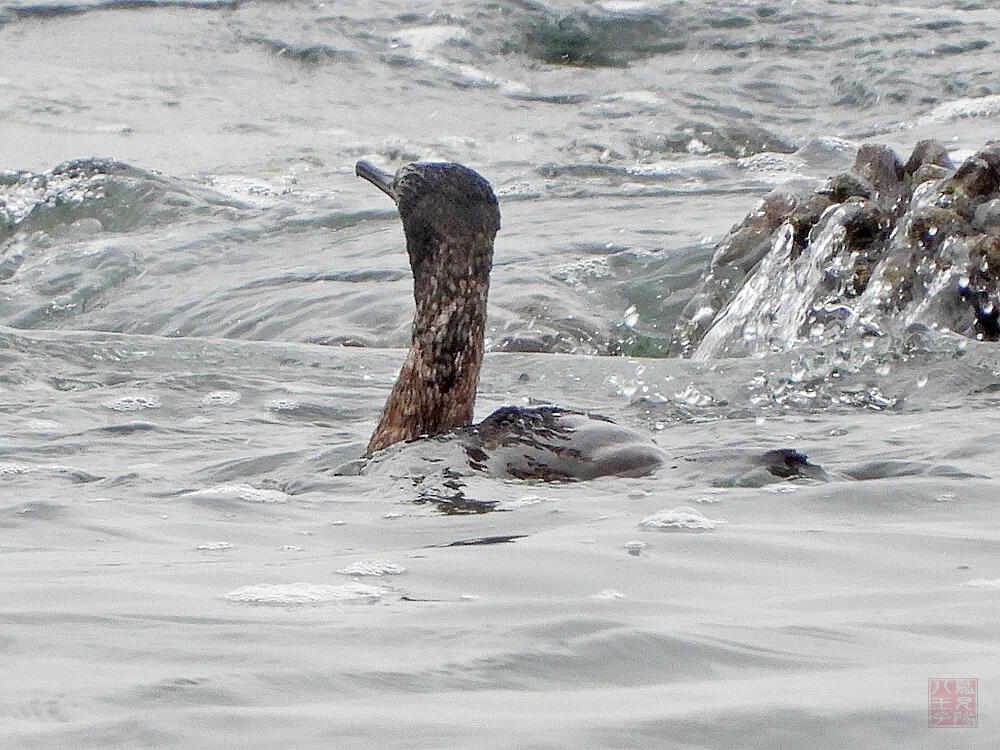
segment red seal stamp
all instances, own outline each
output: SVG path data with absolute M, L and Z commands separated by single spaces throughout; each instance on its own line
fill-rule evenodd
M 978 678 L 928 678 L 928 726 L 932 728 L 978 728 Z

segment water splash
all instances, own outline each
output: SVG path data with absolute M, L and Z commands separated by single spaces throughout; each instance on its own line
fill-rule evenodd
M 902 336 L 915 325 L 943 329 L 984 340 L 1000 339 L 1000 196 L 1000 144 L 989 144 L 955 170 L 942 146 L 924 140 L 904 166 L 886 147 L 862 146 L 852 171 L 833 178 L 821 189 L 811 194 L 780 191 L 773 194 L 720 244 L 698 291 L 683 313 L 675 331 L 671 351 L 700 360 L 729 356 L 761 356 L 806 342 L 820 344 L 841 340 L 846 334 L 862 337 Z

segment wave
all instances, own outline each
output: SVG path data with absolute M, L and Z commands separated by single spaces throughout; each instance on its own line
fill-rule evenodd
M 43 19 L 83 14 L 94 11 L 147 9 L 154 8 L 185 8 L 201 10 L 214 10 L 235 9 L 248 0 L 94 0 L 94 2 L 72 3 L 55 2 L 47 3 L 25 4 L 10 6 L 0 11 L 0 21 L 4 20 L 3 16 L 7 16 L 10 20 Z

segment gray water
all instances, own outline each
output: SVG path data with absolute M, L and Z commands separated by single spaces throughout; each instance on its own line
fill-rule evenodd
M 987 747 L 997 745 L 989 687 L 1000 674 L 995 438 L 1000 433 L 998 345 L 932 326 L 891 335 L 709 352 L 695 361 L 662 356 L 718 242 L 777 185 L 813 186 L 850 165 L 861 143 L 887 143 L 904 159 L 919 139 L 938 138 L 959 162 L 996 135 L 1000 109 L 999 11 L 987 2 L 256 3 L 152 2 L 0 4 L 0 631 L 0 743 L 4 748 L 277 747 Z M 412 298 L 401 227 L 390 201 L 352 174 L 361 157 L 391 170 L 412 159 L 454 159 L 483 172 L 502 203 L 478 418 L 504 404 L 549 403 L 599 412 L 657 439 L 671 460 L 655 477 L 551 485 L 467 477 L 465 493 L 496 512 L 462 513 L 424 501 L 418 473 L 339 477 L 334 470 L 361 454 L 408 345 Z M 927 678 L 979 677 L 982 702 L 978 729 L 928 729 Z M 755 470 L 747 457 L 771 448 L 797 448 L 826 470 L 829 481 L 781 481 Z

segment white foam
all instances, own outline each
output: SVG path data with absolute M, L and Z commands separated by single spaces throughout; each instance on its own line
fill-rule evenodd
M 612 278 L 613 273 L 606 257 L 593 257 L 561 265 L 553 269 L 552 276 L 557 279 L 577 288 L 584 288 L 584 280 Z
M 535 495 L 525 495 L 519 498 L 499 502 L 495 507 L 498 510 L 514 510 L 544 503 L 552 501 L 551 499 Z
M 286 185 L 277 186 L 256 178 L 240 175 L 216 175 L 209 178 L 209 183 L 214 190 L 228 197 L 252 203 L 255 205 L 264 207 L 276 205 L 278 197 L 291 193 L 292 189 Z
M 642 12 L 650 9 L 650 4 L 638 0 L 603 0 L 597 3 L 598 7 L 609 13 L 619 13 L 624 14 Z
M 591 599 L 611 601 L 623 599 L 625 598 L 625 594 L 613 589 L 606 589 L 590 596 Z
M 413 58 L 463 78 L 468 83 L 475 86 L 492 87 L 503 85 L 516 91 L 524 85 L 516 82 L 498 82 L 494 77 L 470 64 L 453 62 L 435 55 L 436 48 L 450 41 L 467 38 L 466 28 L 456 25 L 426 25 L 400 29 L 392 42 L 393 47 L 405 47 Z
M 209 393 L 200 399 L 200 404 L 207 407 L 231 405 L 236 403 L 242 398 L 240 393 L 232 391 L 221 390 Z
M 296 582 L 287 584 L 261 584 L 244 586 L 227 593 L 222 598 L 228 601 L 265 606 L 296 606 L 334 602 L 364 601 L 375 602 L 389 592 L 386 588 L 358 583 L 336 585 Z
M 225 485 L 186 492 L 181 495 L 182 499 L 193 500 L 222 501 L 237 500 L 246 502 L 265 503 L 282 503 L 287 502 L 288 496 L 282 491 L 256 488 L 247 484 L 238 484 L 234 485 Z
M 448 41 L 465 38 L 467 33 L 463 27 L 455 25 L 427 25 L 406 28 L 399 30 L 395 37 L 398 42 L 409 48 L 414 56 L 422 58 L 428 56 L 432 49 Z
M 654 107 L 662 104 L 663 100 L 656 92 L 648 90 L 634 90 L 630 91 L 625 91 L 604 97 L 603 101 L 620 101 Z
M 228 542 L 219 541 L 217 542 L 209 543 L 198 545 L 197 549 L 201 551 L 217 551 L 233 549 L 234 545 Z
M 706 154 L 711 153 L 711 148 L 700 139 L 696 138 L 693 138 L 686 144 L 685 149 L 688 153 L 695 154 Z
M 714 489 L 705 490 L 705 494 L 699 495 L 691 498 L 692 502 L 707 504 L 713 504 L 722 502 L 722 498 L 717 496 L 720 492 Z
M 20 476 L 38 471 L 35 467 L 18 464 L 0 464 L 0 478 L 5 478 L 13 476 Z
M 762 176 L 769 176 L 780 177 L 784 183 L 790 179 L 805 179 L 801 172 L 802 164 L 784 155 L 764 152 L 737 159 L 736 164 L 738 168 L 747 170 Z
M 349 565 L 336 571 L 338 574 L 354 576 L 374 576 L 397 575 L 405 573 L 405 568 L 388 561 L 372 560 L 355 562 Z
M 714 530 L 718 524 L 725 523 L 723 519 L 711 519 L 706 517 L 693 508 L 686 506 L 682 506 L 671 510 L 664 510 L 644 519 L 640 523 L 640 528 L 648 530 L 681 531 L 694 531 L 698 532 Z
M 992 117 L 1000 112 L 1000 95 L 990 95 L 985 97 L 965 98 L 943 103 L 934 108 L 930 113 L 918 119 L 918 124 L 926 124 L 944 121 L 977 117 Z
M 161 403 L 158 397 L 154 395 L 133 395 L 122 397 L 102 404 L 106 408 L 115 411 L 135 411 L 160 408 Z
M 682 168 L 678 163 L 669 161 L 661 161 L 645 164 L 636 164 L 627 166 L 624 171 L 628 176 L 647 177 L 680 177 L 684 176 L 684 172 Z

